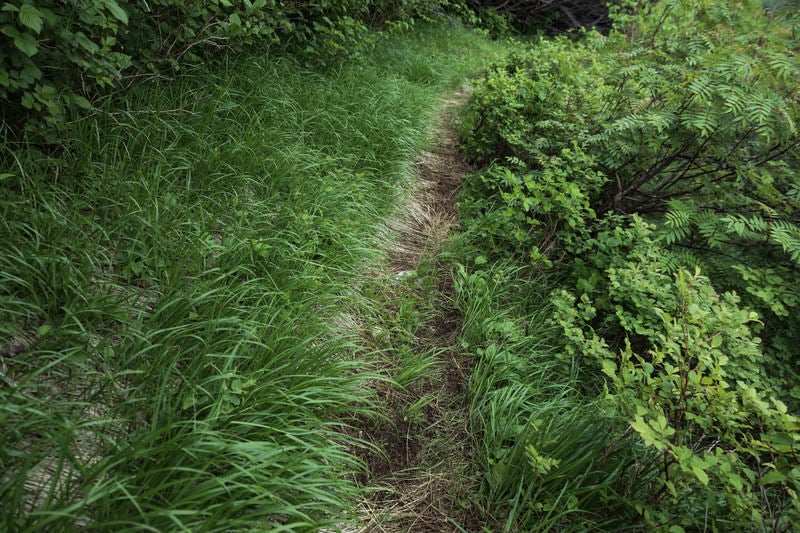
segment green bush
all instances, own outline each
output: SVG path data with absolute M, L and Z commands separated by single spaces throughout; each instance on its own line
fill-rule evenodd
M 757 313 L 740 308 L 733 293 L 717 294 L 707 278 L 680 269 L 675 275 L 668 273 L 656 244 L 650 240 L 618 267 L 609 267 L 606 301 L 597 306 L 585 293 L 580 300 L 565 291 L 554 293 L 555 317 L 568 341 L 564 355 L 601 372 L 606 378 L 605 404 L 610 416 L 621 416 L 628 421 L 609 441 L 623 440 L 632 429 L 652 459 L 649 470 L 652 481 L 628 503 L 638 510 L 647 528 L 670 525 L 672 531 L 703 529 L 703 523 L 728 530 L 766 529 L 789 532 L 800 517 L 800 471 L 795 452 L 800 440 L 800 419 L 791 413 L 758 369 L 763 360 L 759 339 L 753 336 L 750 325 L 759 322 Z M 611 309 L 601 327 L 595 321 L 601 306 Z M 625 331 L 624 340 L 614 333 Z
M 117 38 L 129 21 L 127 11 L 115 0 L 75 1 L 68 3 L 53 0 L 4 2 L 0 12 L 0 99 L 3 103 L 3 129 L 17 127 L 31 117 L 33 127 L 62 127 L 70 111 L 90 109 L 89 87 L 108 88 L 117 84 L 124 70 L 131 66 L 131 57 L 121 50 Z
M 358 54 L 371 45 L 368 26 L 408 27 L 418 18 L 431 19 L 449 12 L 466 13 L 463 2 L 455 0 L 394 0 L 299 2 L 284 0 L 153 0 L 146 2 L 122 0 L 13 0 L 4 2 L 0 11 L 0 85 L 4 135 L 14 137 L 24 130 L 50 142 L 58 141 L 68 121 L 84 114 L 101 95 L 124 89 L 139 80 L 170 73 L 190 65 L 215 61 L 226 55 L 240 53 L 248 47 L 282 45 L 298 50 L 309 61 L 324 62 L 336 57 Z
M 742 12 L 714 2 L 697 1 L 659 5 L 622 19 L 619 30 L 606 37 L 591 33 L 578 44 L 562 40 L 547 42 L 490 70 L 477 85 L 462 125 L 465 151 L 476 163 L 491 166 L 466 185 L 466 209 L 476 211 L 475 221 L 492 220 L 483 232 L 517 236 L 504 247 L 526 258 L 548 261 L 563 256 L 581 259 L 581 242 L 598 231 L 594 224 L 610 213 L 622 215 L 637 213 L 658 225 L 657 233 L 675 256 L 675 265 L 700 266 L 725 290 L 735 290 L 767 319 L 762 333 L 776 354 L 797 343 L 800 326 L 790 308 L 798 303 L 800 236 L 797 170 L 800 162 L 796 124 L 800 114 L 794 81 L 800 76 L 795 20 L 779 12 L 765 12 L 753 2 Z M 579 161 L 563 160 L 563 151 L 585 154 Z M 560 209 L 577 209 L 573 216 L 552 216 Z M 553 176 L 561 172 L 561 183 L 554 187 Z
M 483 244 L 478 253 L 514 259 L 540 272 L 554 272 L 565 292 L 555 291 L 551 298 L 566 343 L 561 351 L 562 373 L 579 379 L 575 386 L 600 402 L 611 433 L 597 436 L 610 447 L 644 465 L 641 497 L 611 483 L 631 527 L 690 529 L 746 530 L 751 526 L 788 531 L 797 516 L 798 367 L 800 259 L 800 137 L 796 126 L 800 113 L 796 81 L 800 76 L 797 12 L 762 8 L 761 2 L 723 3 L 701 0 L 666 3 L 625 3 L 615 11 L 617 27 L 607 36 L 586 32 L 579 41 L 546 40 L 492 68 L 476 84 L 461 125 L 464 150 L 481 169 L 464 184 L 461 206 L 467 232 Z M 510 472 L 525 472 L 531 488 L 512 505 L 527 505 L 528 515 L 516 514 L 523 530 L 555 514 L 532 495 L 554 502 L 544 484 L 572 464 L 557 449 L 544 445 L 519 456 Z M 563 497 L 558 510 L 576 516 L 570 528 L 584 520 L 601 527 L 603 510 Z M 565 489 L 575 495 L 590 488 L 582 484 Z M 529 441 L 522 433 L 517 438 L 518 447 Z

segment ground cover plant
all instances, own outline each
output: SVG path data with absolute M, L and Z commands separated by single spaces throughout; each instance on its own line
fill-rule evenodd
M 466 319 L 465 335 L 480 360 L 473 379 L 475 425 L 484 435 L 485 494 L 509 530 L 764 530 L 790 531 L 798 516 L 798 393 L 797 384 L 798 223 L 798 75 L 800 71 L 796 9 L 753 2 L 687 2 L 623 3 L 614 10 L 615 28 L 607 37 L 589 31 L 576 40 L 547 39 L 495 66 L 479 81 L 463 116 L 462 137 L 467 156 L 483 169 L 465 184 L 460 210 L 466 225 L 459 282 Z M 527 298 L 538 304 L 513 311 Z
M 303 58 L 269 50 L 228 59 L 178 75 L 174 80 L 152 79 L 65 125 L 60 146 L 35 144 L 36 137 L 6 135 L 2 147 L 2 246 L 0 274 L 0 525 L 14 531 L 129 530 L 316 530 L 352 518 L 362 465 L 355 452 L 362 443 L 344 428 L 355 419 L 380 416 L 365 380 L 390 378 L 369 371 L 372 360 L 353 333 L 336 325 L 343 310 L 365 305 L 354 281 L 375 254 L 376 228 L 410 176 L 414 153 L 426 138 L 427 124 L 441 95 L 479 67 L 488 41 L 463 29 L 419 27 L 414 34 L 390 36 L 362 59 L 308 69 Z

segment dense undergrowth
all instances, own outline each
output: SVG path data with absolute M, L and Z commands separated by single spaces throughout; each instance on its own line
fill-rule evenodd
M 471 384 L 473 428 L 481 437 L 480 460 L 487 473 L 481 490 L 508 531 L 790 531 L 800 518 L 798 447 L 800 443 L 797 382 L 800 225 L 798 214 L 798 77 L 800 73 L 796 9 L 765 9 L 760 2 L 729 3 L 689 0 L 680 2 L 624 3 L 615 13 L 615 29 L 607 37 L 589 31 L 576 40 L 544 40 L 494 66 L 478 83 L 464 114 L 462 133 L 466 153 L 482 170 L 466 182 L 460 204 L 465 232 L 456 252 L 464 264 L 455 271 L 457 295 L 465 315 L 464 342 L 479 359 Z
M 223 55 L 242 54 L 268 46 L 288 47 L 302 54 L 304 63 L 323 65 L 337 58 L 363 53 L 375 44 L 374 28 L 407 29 L 420 20 L 429 21 L 449 16 L 453 19 L 474 19 L 476 15 L 463 0 L 345 0 L 306 2 L 286 0 L 152 0 L 144 2 L 128 0 L 8 0 L 0 7 L 0 98 L 3 136 L 21 132 L 56 144 L 69 121 L 87 114 L 102 96 L 129 88 L 145 79 L 161 78 L 197 65 L 213 62 Z
M 790 2 L 617 2 L 608 36 L 586 31 L 569 39 L 541 39 L 492 66 L 476 84 L 461 126 L 465 154 L 480 171 L 466 180 L 459 205 L 463 232 L 436 261 L 435 275 L 405 280 L 360 279 L 378 257 L 379 228 L 410 174 L 439 99 L 501 48 L 451 24 L 496 3 L 438 1 L 142 3 L 102 0 L 78 3 L 28 0 L 3 4 L 0 97 L 4 98 L 0 182 L 0 526 L 12 531 L 131 530 L 310 530 L 345 528 L 365 490 L 361 457 L 388 455 L 359 440 L 355 425 L 407 429 L 404 453 L 427 438 L 434 399 L 425 389 L 443 346 L 422 344 L 417 336 L 446 312 L 419 299 L 450 295 L 439 271 L 451 259 L 454 303 L 464 316 L 458 348 L 475 359 L 468 393 L 479 493 L 463 482 L 447 504 L 482 511 L 485 524 L 508 531 L 790 531 L 800 518 L 800 486 L 797 366 L 800 235 L 798 215 L 798 22 Z M 385 338 L 390 347 L 367 344 L 354 316 L 372 317 L 366 336 Z M 386 383 L 398 405 L 379 405 L 375 384 Z M 487 10 L 482 19 L 497 32 L 510 22 Z M 389 355 L 396 360 L 393 376 L 372 366 Z M 426 17 L 449 21 L 444 27 L 413 25 Z M 476 472 L 459 462 L 466 478 Z
M 191 70 L 170 81 L 150 80 L 65 126 L 61 147 L 42 146 L 23 138 L 5 138 L 0 155 L 2 227 L 0 262 L 0 525 L 13 531 L 132 530 L 314 530 L 351 516 L 359 491 L 353 479 L 363 467 L 352 453 L 360 445 L 340 429 L 356 418 L 381 416 L 365 386 L 371 357 L 358 346 L 354 334 L 333 325 L 343 310 L 361 306 L 354 281 L 375 253 L 376 228 L 396 199 L 440 97 L 477 69 L 493 45 L 477 34 L 447 26 L 382 38 L 358 61 L 343 60 L 310 70 L 290 55 L 261 51 Z

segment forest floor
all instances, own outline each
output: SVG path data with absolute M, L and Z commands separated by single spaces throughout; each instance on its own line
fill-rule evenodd
M 379 422 L 363 421 L 359 436 L 380 451 L 361 454 L 369 469 L 362 485 L 375 488 L 370 497 L 361 503 L 359 513 L 365 522 L 361 531 L 390 532 L 442 532 L 480 529 L 481 522 L 475 505 L 476 483 L 472 460 L 473 438 L 469 430 L 466 394 L 472 363 L 457 346 L 462 320 L 452 301 L 452 282 L 447 261 L 441 254 L 443 246 L 458 218 L 455 199 L 464 177 L 472 170 L 461 158 L 454 123 L 456 110 L 466 101 L 468 90 L 462 89 L 443 102 L 432 129 L 432 147 L 421 152 L 415 167 L 416 177 L 411 193 L 395 216 L 387 221 L 386 261 L 369 274 L 370 286 L 379 287 L 379 324 L 364 328 L 368 343 L 382 353 L 380 373 L 394 377 L 394 381 L 374 381 L 373 386 L 387 416 Z

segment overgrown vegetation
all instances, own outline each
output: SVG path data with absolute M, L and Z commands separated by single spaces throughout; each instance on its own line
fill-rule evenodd
M 761 2 L 688 1 L 650 4 L 624 3 L 614 11 L 616 28 L 607 36 L 587 32 L 579 40 L 547 39 L 491 68 L 477 86 L 464 115 L 463 140 L 468 155 L 485 169 L 466 184 L 461 211 L 477 262 L 459 273 L 466 312 L 479 312 L 478 302 L 500 301 L 471 321 L 479 333 L 466 332 L 480 359 L 474 386 L 476 426 L 484 434 L 485 493 L 512 530 L 656 528 L 673 531 L 714 529 L 789 531 L 799 516 L 797 450 L 799 433 L 797 371 L 800 223 L 798 216 L 798 78 L 800 71 L 796 9 L 763 9 Z M 531 290 L 498 262 L 511 260 L 523 278 L 548 276 L 547 289 Z M 540 302 L 517 313 L 506 308 L 519 299 L 501 287 L 507 283 Z M 545 363 L 530 367 L 542 351 Z M 501 439 L 494 438 L 498 427 L 507 428 Z M 531 324 L 528 318 L 536 310 L 540 319 Z
M 12 0 L 3 2 L 0 12 L 0 88 L 4 136 L 14 135 L 23 129 L 29 134 L 36 132 L 51 143 L 58 143 L 69 120 L 88 113 L 102 96 L 125 89 L 144 79 L 168 76 L 189 66 L 214 62 L 224 55 L 237 55 L 253 48 L 282 46 L 301 52 L 306 62 L 321 64 L 338 57 L 363 53 L 375 43 L 371 28 L 406 29 L 421 20 L 429 21 L 445 15 L 470 19 L 475 17 L 462 0 L 345 0 L 306 2 L 282 0 L 71 0 Z
M 800 293 L 800 93 L 800 22 L 795 2 L 615 1 L 608 11 L 595 2 L 501 2 L 462 0 L 234 1 L 12 0 L 0 7 L 0 136 L 0 525 L 12 531 L 131 530 L 311 530 L 347 528 L 368 493 L 389 494 L 360 484 L 384 472 L 397 482 L 429 478 L 401 517 L 373 509 L 373 523 L 402 527 L 417 525 L 514 531 L 791 531 L 800 519 L 800 389 L 797 385 Z M 460 206 L 463 233 L 443 255 L 403 267 L 401 274 L 362 278 L 379 261 L 377 228 L 395 204 L 441 97 L 499 49 L 459 24 L 483 23 L 483 35 L 598 26 L 607 31 L 607 12 L 615 24 L 606 36 L 587 28 L 561 38 L 539 38 L 485 70 L 464 110 L 461 131 L 464 152 L 478 171 L 463 185 Z M 469 428 L 460 399 L 460 379 L 468 379 Z M 460 435 L 458 461 L 447 458 L 448 435 Z M 448 328 L 457 307 L 462 325 L 458 340 Z M 452 258 L 451 287 L 442 273 Z
M 370 372 L 373 359 L 353 333 L 337 326 L 342 311 L 364 305 L 353 281 L 375 256 L 375 228 L 397 197 L 441 94 L 478 67 L 488 42 L 465 29 L 420 27 L 412 34 L 390 36 L 358 62 L 342 61 L 310 70 L 299 59 L 268 48 L 179 75 L 173 80 L 151 79 L 64 126 L 61 150 L 6 136 L 2 148 L 0 323 L 0 525 L 12 531 L 132 530 L 315 530 L 353 519 L 362 465 L 355 452 L 365 444 L 345 430 L 354 420 L 381 416 L 365 380 L 397 378 Z

